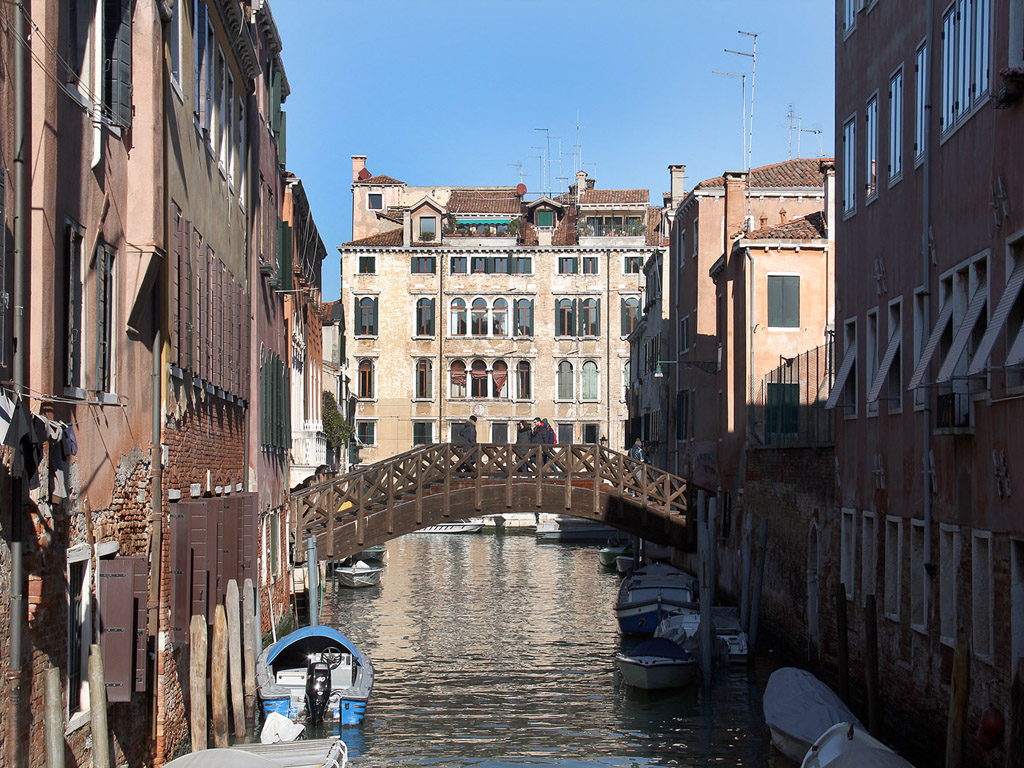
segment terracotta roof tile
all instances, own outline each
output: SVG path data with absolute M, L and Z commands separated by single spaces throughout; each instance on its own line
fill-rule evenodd
M 344 246 L 363 247 L 370 247 L 374 246 L 385 247 L 402 246 L 404 241 L 402 228 L 396 228 L 385 232 L 379 233 L 353 241 L 346 242 Z
M 778 188 L 823 187 L 824 176 L 820 168 L 821 163 L 832 158 L 799 158 L 752 169 L 749 174 L 750 188 Z M 724 188 L 724 176 L 719 176 L 704 180 L 697 184 L 695 189 L 714 188 Z
M 798 218 L 779 225 L 759 229 L 745 235 L 745 239 L 754 240 L 798 240 L 823 239 L 827 237 L 827 228 L 823 212 L 819 211 L 804 217 Z
M 660 228 L 662 221 L 662 210 L 653 206 L 648 208 L 646 224 L 646 244 L 650 246 L 656 246 L 665 247 L 669 245 L 669 240 L 661 234 Z
M 511 215 L 520 214 L 522 209 L 522 200 L 515 188 L 510 187 L 502 189 L 488 189 L 484 190 L 471 188 L 453 189 L 447 205 L 448 212 L 456 214 L 504 214 Z
M 401 209 L 389 208 L 385 211 L 377 211 L 377 218 L 400 224 L 404 223 L 403 211 Z
M 404 185 L 404 182 L 395 179 L 386 175 L 378 175 L 367 178 L 367 179 L 354 182 L 355 184 L 380 185 Z
M 648 204 L 650 195 L 649 190 L 644 189 L 611 190 L 607 189 L 586 189 L 579 204 L 584 205 L 641 204 Z
M 537 231 L 533 225 L 529 222 L 524 220 L 519 233 L 520 244 L 524 246 L 535 246 L 539 245 L 539 240 Z

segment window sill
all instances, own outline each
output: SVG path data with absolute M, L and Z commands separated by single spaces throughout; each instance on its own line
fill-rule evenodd
M 901 170 L 897 175 L 890 177 L 888 182 L 888 186 L 890 190 L 894 188 L 903 178 L 903 174 Z
M 85 400 L 88 394 L 84 388 L 74 387 L 65 387 L 63 393 L 64 397 Z
M 355 340 L 375 340 L 378 338 L 377 335 L 358 335 L 358 334 L 354 336 Z
M 430 397 L 415 397 L 411 398 L 411 402 L 424 403 L 430 403 L 434 402 L 434 398 Z
M 884 615 L 886 619 L 895 623 L 899 624 L 900 620 L 900 617 L 898 613 L 885 613 Z
M 940 129 L 940 138 L 939 143 L 940 147 L 950 139 L 980 111 L 986 105 L 991 101 L 991 95 L 986 91 L 968 111 L 954 119 L 952 127 L 945 129 Z
M 412 337 L 411 336 L 411 340 L 416 341 L 427 341 L 436 339 L 435 335 L 416 335 Z
M 847 209 L 843 211 L 843 220 L 845 221 L 853 217 L 856 213 L 856 207 L 851 209 Z
M 65 734 L 66 736 L 79 729 L 90 722 L 90 710 L 82 710 L 69 717 L 65 729 Z
M 872 204 L 877 202 L 879 198 L 879 194 L 877 184 L 874 191 L 865 197 L 865 209 Z
M 923 636 L 927 637 L 928 633 L 926 624 L 910 623 L 911 630 Z
M 97 399 L 101 405 L 119 405 L 120 403 L 118 396 L 114 393 L 110 392 L 97 392 Z

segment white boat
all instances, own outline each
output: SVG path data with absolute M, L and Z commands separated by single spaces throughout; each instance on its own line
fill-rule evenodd
M 616 617 L 622 632 L 626 634 L 653 634 L 659 623 L 667 616 L 687 612 L 696 612 L 698 607 L 695 601 L 697 586 L 696 579 L 680 570 L 664 563 L 652 563 L 637 570 L 622 582 L 615 608 Z
M 623 535 L 617 529 L 592 519 L 580 518 L 569 515 L 557 515 L 554 520 L 540 522 L 536 528 L 536 537 L 539 542 L 606 542 L 617 539 Z
M 360 560 L 351 564 L 334 566 L 332 573 L 335 580 L 343 586 L 351 588 L 357 588 L 375 586 L 380 583 L 384 567 L 381 563 L 370 563 Z
M 458 534 L 477 533 L 481 531 L 484 526 L 483 522 L 475 522 L 468 520 L 458 520 L 425 527 L 413 532 L 414 533 L 433 533 Z
M 634 570 L 636 563 L 636 559 L 634 555 L 623 555 L 615 558 L 615 563 L 616 571 L 621 575 L 627 574 Z
M 801 768 L 913 768 L 912 764 L 905 760 L 884 744 L 856 725 L 850 722 L 841 722 L 832 726 L 815 741 L 804 757 Z
M 712 610 L 715 637 L 713 655 L 716 664 L 720 662 L 746 662 L 749 654 L 747 634 L 741 630 L 739 620 L 735 615 L 735 609 L 716 605 Z M 664 618 L 655 631 L 655 636 L 664 636 L 681 643 L 688 652 L 700 659 L 700 628 L 701 619 L 699 613 L 685 612 Z M 685 642 L 680 642 L 679 636 L 685 638 Z
M 773 743 L 787 757 L 797 763 L 801 762 L 814 743 L 828 730 L 837 723 L 851 723 L 863 730 L 862 725 L 834 691 L 807 671 L 793 667 L 784 667 L 772 673 L 766 686 L 763 701 L 765 721 L 770 730 Z
M 687 686 L 693 681 L 698 662 L 677 643 L 666 638 L 651 638 L 640 643 L 629 653 L 620 653 L 616 655 L 616 662 L 625 682 L 629 685 L 650 690 L 655 690 Z

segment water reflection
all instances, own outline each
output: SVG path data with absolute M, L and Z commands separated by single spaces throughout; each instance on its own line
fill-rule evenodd
M 704 765 L 766 766 L 771 751 L 761 716 L 761 677 L 742 668 L 721 672 L 709 698 L 696 690 L 650 693 L 622 685 L 614 666 L 614 654 L 630 641 L 619 636 L 612 611 L 618 584 L 617 575 L 600 567 L 595 547 L 539 546 L 528 536 L 411 535 L 389 543 L 388 567 L 378 588 L 330 591 L 324 605 L 324 620 L 343 631 L 372 656 L 376 670 L 375 688 L 362 727 L 344 730 L 354 768 L 398 763 L 433 766 L 484 766 L 557 765 L 561 766 Z

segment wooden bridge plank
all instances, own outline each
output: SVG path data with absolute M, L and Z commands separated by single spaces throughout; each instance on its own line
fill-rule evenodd
M 517 473 L 518 467 L 516 464 L 516 457 L 512 444 L 506 447 L 506 461 L 505 496 L 505 505 L 506 509 L 511 509 L 512 505 L 512 485 L 513 475 Z

